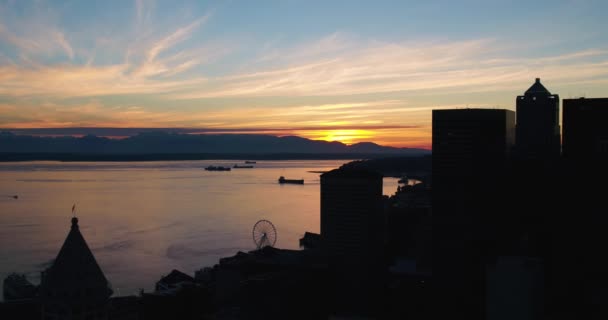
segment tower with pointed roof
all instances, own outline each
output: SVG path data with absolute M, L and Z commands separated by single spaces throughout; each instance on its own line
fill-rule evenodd
M 108 300 L 112 293 L 110 285 L 94 257 L 79 229 L 78 218 L 72 217 L 71 228 L 65 241 L 52 265 L 42 273 L 40 294 L 43 319 L 108 319 Z
M 516 98 L 516 150 L 519 157 L 526 159 L 549 160 L 555 159 L 559 157 L 561 149 L 560 142 L 559 107 L 559 95 L 550 93 L 540 82 L 540 78 L 536 78 L 535 82 L 523 95 Z

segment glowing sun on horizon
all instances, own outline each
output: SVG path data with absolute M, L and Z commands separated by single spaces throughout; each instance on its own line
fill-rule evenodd
M 350 129 L 340 129 L 336 130 L 330 130 L 315 132 L 312 138 L 316 140 L 333 141 L 340 142 L 346 144 L 350 144 L 367 141 L 375 136 L 374 135 L 373 132 L 368 130 Z

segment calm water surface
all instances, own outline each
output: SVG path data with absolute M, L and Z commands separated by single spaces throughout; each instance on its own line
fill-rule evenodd
M 75 202 L 80 228 L 102 269 L 113 286 L 115 293 L 120 295 L 135 294 L 141 287 L 149 292 L 160 277 L 175 268 L 190 274 L 202 267 L 217 263 L 219 258 L 254 249 L 251 234 L 252 225 L 261 218 L 274 222 L 278 232 L 277 248 L 298 249 L 298 240 L 306 231 L 319 232 L 319 215 L 320 199 L 319 174 L 308 172 L 331 170 L 348 161 L 258 161 L 255 169 L 233 169 L 229 172 L 210 172 L 202 169 L 210 164 L 231 166 L 242 161 L 228 160 L 201 161 L 133 162 L 97 162 L 77 163 L 41 162 L 0 163 L 0 281 L 13 271 L 26 273 L 32 282 L 39 283 L 39 272 L 47 267 L 56 256 L 70 228 L 71 208 Z M 305 185 L 279 185 L 276 180 L 282 175 L 288 178 L 305 180 Z M 384 194 L 393 194 L 397 187 L 397 179 L 384 178 Z M 18 200 L 12 199 L 11 195 L 19 195 Z

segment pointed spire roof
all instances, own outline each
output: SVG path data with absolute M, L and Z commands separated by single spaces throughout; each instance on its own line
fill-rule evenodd
M 51 267 L 47 269 L 44 275 L 42 283 L 43 288 L 47 290 L 58 290 L 76 292 L 80 293 L 86 290 L 89 294 L 100 295 L 111 295 L 111 290 L 109 284 L 79 229 L 78 222 L 78 218 L 73 216 L 71 228 L 65 241 Z
M 535 82 L 525 93 L 526 95 L 531 94 L 545 94 L 550 95 L 551 93 L 541 84 L 540 79 L 541 78 L 537 78 L 536 77 Z

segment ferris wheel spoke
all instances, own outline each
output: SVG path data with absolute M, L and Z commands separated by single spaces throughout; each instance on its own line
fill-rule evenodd
M 259 220 L 254 226 L 252 232 L 254 242 L 257 248 L 260 249 L 266 246 L 275 246 L 277 236 L 276 229 L 270 221 L 266 220 Z

